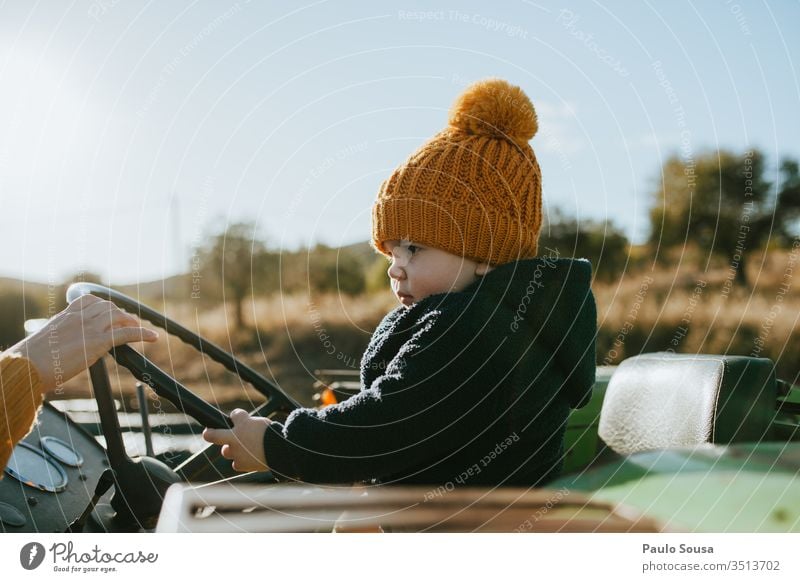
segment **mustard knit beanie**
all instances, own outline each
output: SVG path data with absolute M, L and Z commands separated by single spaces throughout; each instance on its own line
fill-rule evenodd
M 473 83 L 456 100 L 449 112 L 449 125 L 420 147 L 382 183 L 372 211 L 372 245 L 379 252 L 390 255 L 382 243 L 389 240 L 405 239 L 444 250 L 452 254 L 495 265 L 536 256 L 541 222 L 541 171 L 529 142 L 538 130 L 537 116 L 531 101 L 520 88 L 500 79 L 491 78 Z

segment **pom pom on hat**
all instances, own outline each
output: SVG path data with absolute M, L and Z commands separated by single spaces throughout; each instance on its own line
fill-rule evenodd
M 523 147 L 538 131 L 538 122 L 535 110 L 530 100 L 520 87 L 512 85 L 503 79 L 492 78 L 473 83 L 459 96 L 450 109 L 449 125 L 470 134 L 507 139 Z

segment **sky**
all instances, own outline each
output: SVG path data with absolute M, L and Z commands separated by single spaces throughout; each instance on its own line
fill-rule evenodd
M 531 142 L 542 169 L 545 212 L 560 209 L 583 220 L 610 220 L 638 243 L 648 235 L 648 214 L 663 162 L 671 155 L 694 156 L 710 149 L 763 149 L 770 161 L 770 180 L 777 180 L 777 161 L 784 157 L 800 158 L 800 36 L 792 32 L 800 20 L 800 1 L 751 1 L 531 2 L 266 2 L 87 0 L 69 2 L 16 0 L 0 3 L 0 275 L 53 284 L 84 269 L 99 274 L 108 285 L 143 282 L 190 270 L 192 248 L 234 221 L 254 221 L 270 247 L 289 249 L 321 243 L 336 247 L 370 239 L 370 209 L 381 182 L 423 142 L 446 126 L 449 106 L 468 83 L 487 77 L 502 77 L 523 88 L 537 109 L 540 130 Z

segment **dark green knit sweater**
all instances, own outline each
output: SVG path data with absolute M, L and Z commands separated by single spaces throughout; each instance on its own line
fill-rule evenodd
M 264 437 L 266 460 L 276 475 L 311 482 L 351 482 L 375 480 L 384 483 L 418 483 L 443 485 L 542 484 L 561 471 L 565 425 L 570 410 L 587 403 L 595 377 L 596 308 L 590 287 L 591 265 L 587 260 L 538 258 L 501 265 L 460 292 L 432 295 L 407 308 L 402 305 L 386 315 L 374 333 L 361 362 L 361 392 L 345 402 L 323 409 L 294 410 L 284 424 L 272 423 Z

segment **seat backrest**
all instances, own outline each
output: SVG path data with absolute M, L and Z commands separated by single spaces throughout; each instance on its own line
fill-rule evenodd
M 740 356 L 677 354 L 668 351 L 632 356 L 621 363 L 609 381 L 600 416 L 598 434 L 609 447 L 619 454 L 630 454 L 641 451 L 711 443 L 754 442 L 769 438 L 771 424 L 775 416 L 777 389 L 773 362 L 769 359 Z

